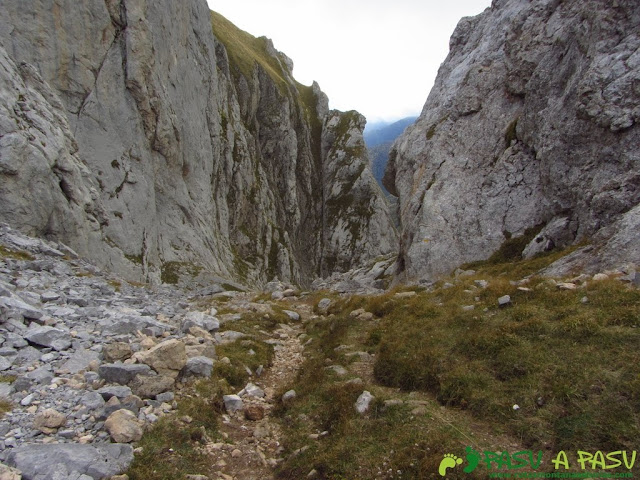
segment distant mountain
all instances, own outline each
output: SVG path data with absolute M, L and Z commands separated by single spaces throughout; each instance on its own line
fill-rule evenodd
M 416 121 L 417 117 L 407 117 L 393 123 L 379 122 L 373 124 L 365 129 L 364 136 L 365 142 L 368 148 L 371 148 L 384 143 L 392 142 L 403 133 L 407 126 L 408 126 Z
M 382 180 L 388 159 L 388 155 L 391 147 L 395 139 L 401 135 L 407 127 L 415 121 L 417 117 L 407 117 L 396 122 L 391 123 L 385 122 L 379 122 L 368 125 L 364 132 L 364 137 L 365 143 L 369 151 L 369 155 L 371 163 L 371 168 L 375 178 L 382 188 L 385 194 L 389 196 L 390 194 L 382 184 Z

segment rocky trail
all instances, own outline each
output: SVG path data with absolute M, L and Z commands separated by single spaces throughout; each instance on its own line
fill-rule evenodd
M 215 348 L 252 335 L 230 329 L 244 314 L 270 311 L 270 306 L 250 301 L 255 294 L 228 291 L 216 284 L 205 292 L 223 300 L 227 313 L 215 317 L 217 310 L 202 303 L 203 294 L 190 295 L 173 286 L 142 288 L 106 274 L 84 261 L 66 246 L 27 237 L 3 225 L 0 231 L 0 390 L 4 415 L 0 420 L 0 461 L 18 470 L 4 466 L 1 474 L 29 480 L 85 480 L 111 477 L 124 471 L 134 458 L 134 445 L 151 425 L 177 408 L 176 398 L 191 380 L 209 377 L 217 357 Z M 244 406 L 236 410 L 230 404 L 219 429 L 225 443 L 207 442 L 206 447 L 220 471 L 220 478 L 268 478 L 280 452 L 279 431 L 269 417 L 278 393 L 293 377 L 302 361 L 301 324 L 280 325 L 271 332 L 260 331 L 260 338 L 274 347 L 273 365 L 251 375 L 254 382 L 241 392 Z M 309 307 L 300 304 L 296 319 L 311 313 Z

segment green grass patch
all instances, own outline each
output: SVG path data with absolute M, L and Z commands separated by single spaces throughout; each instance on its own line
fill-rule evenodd
M 254 67 L 257 63 L 272 79 L 278 88 L 282 91 L 286 91 L 287 87 L 284 73 L 278 60 L 267 52 L 267 40 L 264 36 L 257 38 L 237 27 L 220 14 L 212 11 L 211 16 L 211 21 L 214 34 L 226 47 L 230 62 L 242 76 L 250 80 L 252 76 Z
M 284 432 L 285 459 L 277 471 L 278 478 L 304 478 L 313 468 L 326 479 L 363 478 L 438 478 L 438 466 L 446 452 L 462 456 L 467 444 L 479 451 L 529 450 L 546 452 L 635 450 L 640 438 L 640 292 L 616 280 L 593 282 L 575 290 L 560 290 L 552 280 L 532 276 L 523 291 L 516 282 L 551 263 L 570 250 L 532 259 L 480 265 L 475 275 L 448 280 L 452 287 L 440 282 L 433 291 L 417 289 L 414 297 L 395 297 L 400 289 L 377 296 L 334 297 L 327 317 L 315 318 L 305 324 L 310 343 L 297 379 L 283 390 L 296 389 L 294 402 L 276 407 Z M 362 384 L 349 383 L 360 371 L 348 351 L 364 351 L 374 354 L 372 375 L 361 376 Z M 354 401 L 364 389 L 377 397 L 368 413 L 362 417 L 354 410 Z M 486 478 L 486 468 L 467 474 L 451 469 L 446 478 Z M 349 316 L 351 311 L 361 308 L 374 315 L 370 321 Z M 497 299 L 506 294 L 511 296 L 512 306 L 499 309 Z M 341 378 L 326 366 L 343 365 L 349 373 Z M 315 440 L 308 436 L 325 431 L 329 433 Z M 384 406 L 388 399 L 399 400 L 397 405 Z M 476 280 L 488 281 L 486 289 L 476 284 Z M 542 470 L 554 468 L 547 460 Z M 474 310 L 462 309 L 473 304 Z
M 168 284 L 178 284 L 182 276 L 196 277 L 202 270 L 202 267 L 188 262 L 166 262 L 161 265 L 161 282 Z
M 340 346 L 345 344 L 360 349 L 376 328 L 377 321 L 363 321 L 348 315 L 352 310 L 368 305 L 374 298 L 364 297 L 337 300 L 332 307 L 333 318 L 312 320 L 306 324 L 306 333 L 313 340 L 306 352 L 306 359 L 294 384 L 286 387 L 295 389 L 297 395 L 293 402 L 276 406 L 275 414 L 280 418 L 285 436 L 285 460 L 278 468 L 276 477 L 286 479 L 305 478 L 313 468 L 325 479 L 404 478 L 432 478 L 445 452 L 462 450 L 469 439 L 467 429 L 454 427 L 446 420 L 440 419 L 440 405 L 434 400 L 420 402 L 421 412 L 415 412 L 417 397 L 367 382 L 359 383 L 349 382 L 355 375 L 351 373 L 344 377 L 337 376 L 326 366 L 348 362 Z M 356 412 L 354 405 L 363 390 L 368 390 L 376 397 L 365 416 Z M 392 398 L 401 400 L 400 405 L 386 406 L 384 401 Z M 310 439 L 309 435 L 328 432 L 317 439 Z M 464 475 L 468 478 L 479 478 L 472 475 Z
M 8 400 L 3 398 L 0 398 L 0 416 L 2 416 L 6 413 L 12 411 L 13 407 L 12 403 Z
M 392 303 L 393 309 L 385 316 L 375 335 L 378 351 L 374 372 L 377 380 L 383 384 L 407 390 L 421 390 L 433 394 L 442 405 L 468 410 L 478 419 L 496 423 L 508 433 L 520 439 L 526 447 L 565 449 L 631 449 L 640 439 L 640 430 L 637 420 L 640 413 L 636 390 L 640 376 L 640 353 L 637 348 L 640 341 L 640 292 L 614 280 L 590 283 L 586 288 L 573 291 L 560 290 L 545 279 L 532 279 L 529 291 L 521 291 L 509 282 L 509 277 L 488 277 L 482 273 L 464 280 L 451 288 L 420 294 L 402 303 Z M 511 295 L 513 306 L 503 309 L 497 308 L 497 298 L 505 293 Z M 481 277 L 489 281 L 487 289 L 478 289 L 472 281 Z M 475 310 L 463 311 L 462 305 L 475 305 Z M 513 405 L 519 405 L 520 409 L 514 412 Z M 588 303 L 581 302 L 586 295 Z
M 261 364 L 265 369 L 272 364 L 273 358 L 273 347 L 263 342 L 251 339 L 240 339 L 232 343 L 218 346 L 216 352 L 219 358 L 228 357 L 231 363 L 216 362 L 214 366 L 214 371 L 217 376 L 225 381 L 227 385 L 234 388 L 224 393 L 236 392 L 238 388 L 244 387 L 250 378 L 247 368 L 254 372 Z

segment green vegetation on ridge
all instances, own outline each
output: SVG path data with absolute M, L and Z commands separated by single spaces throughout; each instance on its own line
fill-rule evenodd
M 274 81 L 279 88 L 286 88 L 286 84 L 285 75 L 278 60 L 276 59 L 267 52 L 267 37 L 261 37 L 257 38 L 250 34 L 240 29 L 224 17 L 218 13 L 211 11 L 211 20 L 214 33 L 219 40 L 225 45 L 229 58 L 230 64 L 236 67 L 242 75 L 251 80 L 255 63 L 258 63 L 269 75 Z

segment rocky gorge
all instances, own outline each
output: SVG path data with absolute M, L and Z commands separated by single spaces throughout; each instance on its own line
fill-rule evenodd
M 497 0 L 481 15 L 461 20 L 451 38 L 450 51 L 420 117 L 393 145 L 384 183 L 399 199 L 400 233 L 371 171 L 363 136 L 366 119 L 357 112 L 333 111 L 319 85 L 303 86 L 293 78 L 293 62 L 266 38 L 255 38 L 208 9 L 205 0 L 55 0 L 39 2 L 8 0 L 0 4 L 0 411 L 0 480 L 73 480 L 174 478 L 158 471 L 167 464 L 187 480 L 297 478 L 431 478 L 461 444 L 523 450 L 525 442 L 550 448 L 582 437 L 583 427 L 603 432 L 611 449 L 631 445 L 640 435 L 633 424 L 608 435 L 618 417 L 637 414 L 637 335 L 640 275 L 639 200 L 640 11 L 633 1 Z M 484 410 L 504 422 L 505 431 L 495 432 Z M 566 368 L 558 374 L 556 352 L 567 353 Z M 597 417 L 615 402 L 624 414 Z M 584 411 L 597 420 L 584 427 Z M 200 457 L 183 469 L 183 458 Z M 169 444 L 157 439 L 163 429 Z
M 218 14 L 210 12 L 204 0 L 149 2 L 144 0 L 94 1 L 79 5 L 75 2 L 47 2 L 34 6 L 18 1 L 3 2 L 0 26 L 1 98 L 0 119 L 0 219 L 29 234 L 62 241 L 99 265 L 133 280 L 171 283 L 200 274 L 205 285 L 209 273 L 255 286 L 276 278 L 300 284 L 397 250 L 396 234 L 381 193 L 372 177 L 362 135 L 365 120 L 359 114 L 328 111 L 328 100 L 317 84 L 307 88 L 292 79 L 293 63 L 266 38 L 256 38 L 240 30 Z

